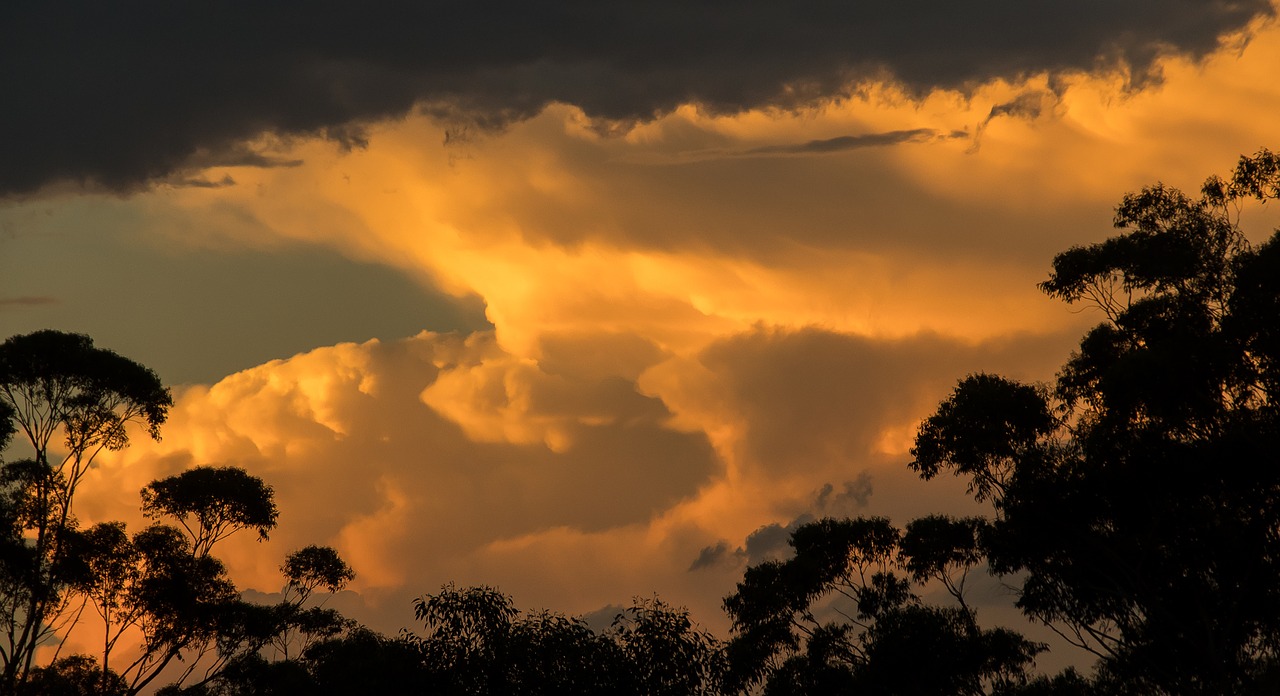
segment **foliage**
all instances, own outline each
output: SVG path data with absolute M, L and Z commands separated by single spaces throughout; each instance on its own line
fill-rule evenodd
M 197 686 L 164 692 L 189 696 L 302 693 L 337 696 L 355 693 L 399 694 L 527 694 L 533 696 L 642 696 L 668 694 L 719 694 L 722 659 L 721 644 L 692 624 L 686 611 L 673 608 L 657 599 L 639 600 L 618 616 L 611 628 L 597 633 L 581 619 L 545 611 L 521 612 L 508 595 L 486 586 L 459 588 L 451 584 L 414 602 L 424 633 L 403 632 L 399 638 L 389 638 L 349 623 L 341 632 L 311 644 L 296 661 L 269 662 L 261 654 L 247 655 L 224 670 L 218 679 Z
M 166 516 L 174 518 L 191 537 L 194 551 L 197 555 L 207 555 L 213 545 L 240 530 L 255 529 L 261 540 L 267 539 L 269 531 L 276 526 L 278 514 L 271 487 L 238 467 L 220 467 L 200 466 L 149 484 L 141 492 L 143 513 L 154 520 Z
M 639 693 L 655 695 L 695 695 L 720 693 L 726 664 L 720 643 L 711 634 L 696 629 L 687 611 L 675 608 L 656 598 L 640 598 L 615 618 L 608 636 L 620 648 L 625 667 L 630 673 L 629 681 Z
M 964 478 L 974 499 L 990 504 L 990 518 L 925 517 L 898 531 L 885 519 L 821 520 L 793 532 L 794 557 L 753 566 L 725 603 L 736 635 L 728 647 L 735 688 L 762 687 L 765 694 L 845 692 L 945 694 L 1185 694 L 1276 693 L 1280 683 L 1280 468 L 1275 466 L 1280 435 L 1280 233 L 1254 249 L 1238 226 L 1239 205 L 1248 197 L 1264 201 L 1280 196 L 1280 157 L 1265 150 L 1241 160 L 1231 178 L 1207 180 L 1198 199 L 1161 184 L 1124 197 L 1116 212 L 1117 237 L 1060 253 L 1041 288 L 1051 296 L 1100 309 L 1104 321 L 1087 333 L 1051 386 L 1027 385 L 990 374 L 969 375 L 919 428 L 910 466 L 926 480 L 947 471 Z M 969 572 L 983 566 L 1019 587 L 1017 607 L 1099 658 L 1094 673 L 1033 677 L 1025 671 L 1040 647 L 1005 629 L 981 630 L 964 591 Z M 924 604 L 912 584 L 940 584 L 955 601 L 947 607 Z
M 137 693 L 150 687 L 163 674 L 174 679 L 175 690 L 190 679 L 198 689 L 217 682 L 226 669 L 251 663 L 267 645 L 283 646 L 286 662 L 291 642 L 309 643 L 338 635 L 350 625 L 337 612 L 306 604 L 317 590 L 338 591 L 355 576 L 333 549 L 311 546 L 290 556 L 282 569 L 289 576 L 284 599 L 274 607 L 245 603 L 212 550 L 218 542 L 243 529 L 254 529 L 262 539 L 276 524 L 277 512 L 271 487 L 238 467 L 201 467 L 150 483 L 141 493 L 143 514 L 154 519 L 170 518 L 182 528 L 157 523 L 130 536 L 122 522 L 103 522 L 83 530 L 72 511 L 78 487 L 99 452 L 126 447 L 131 425 L 156 438 L 172 399 L 152 371 L 95 346 L 88 337 L 49 331 L 14 337 L 0 344 L 0 446 L 21 432 L 34 457 L 0 463 L 0 687 L 0 693 Z M 33 664 L 36 647 L 55 640 L 65 642 L 90 606 L 101 620 L 100 659 L 79 655 L 61 658 L 42 668 Z M 127 633 L 140 638 L 140 647 L 115 662 L 116 646 Z
M 762 686 L 765 694 L 800 694 L 842 692 L 897 694 L 980 694 L 997 687 L 1021 684 L 1034 657 L 1044 647 L 1005 629 L 982 630 L 977 623 L 976 612 L 963 601 L 963 582 L 954 578 L 978 562 L 973 549 L 980 521 L 933 517 L 913 524 L 905 535 L 884 518 L 825 519 L 798 527 L 790 540 L 795 553 L 789 560 L 765 562 L 748 569 L 736 592 L 724 601 L 736 634 L 728 648 L 732 686 L 739 692 Z M 957 597 L 957 606 L 928 606 L 912 591 L 909 576 L 920 580 L 942 578 Z
M 57 659 L 45 666 L 34 668 L 27 682 L 20 686 L 17 692 L 20 696 L 123 696 L 128 693 L 127 685 L 122 677 L 100 666 L 92 656 L 74 655 Z
M 0 659 L 0 690 L 12 691 L 30 675 L 37 646 L 53 638 L 59 628 L 56 623 L 68 603 L 67 546 L 77 526 L 73 511 L 77 488 L 100 451 L 121 449 L 128 444 L 128 426 L 133 423 L 155 438 L 173 400 L 152 371 L 113 352 L 95 347 L 87 336 L 48 330 L 10 338 L 0 345 L 0 441 L 8 441 L 11 432 L 21 433 L 34 454 L 30 459 L 5 463 L 0 473 L 0 521 L 6 525 L 0 536 Z M 62 435 L 61 455 L 51 448 L 57 435 Z
M 1273 464 L 1280 447 L 1280 349 L 1276 320 L 1280 315 L 1280 233 L 1254 249 L 1236 224 L 1238 206 L 1245 198 L 1272 199 L 1280 190 L 1280 158 L 1266 150 L 1242 159 L 1230 180 L 1209 179 L 1198 200 L 1160 184 L 1126 196 L 1116 211 L 1119 237 L 1059 254 L 1043 290 L 1068 302 L 1084 302 L 1101 310 L 1105 320 L 1086 335 L 1049 390 L 990 375 L 969 376 L 920 428 L 912 466 L 926 479 L 948 470 L 967 478 L 975 498 L 992 502 L 991 529 L 980 537 L 979 551 L 995 571 L 1008 578 L 1024 578 L 1017 606 L 1099 657 L 1096 682 L 1105 692 L 1153 694 L 1275 693 L 1280 628 L 1280 470 Z
M 422 635 L 405 634 L 404 639 L 416 647 L 429 682 L 439 694 L 490 694 L 719 694 L 723 667 L 722 646 L 709 634 L 696 628 L 685 610 L 674 608 L 656 599 L 639 600 L 617 617 L 608 631 L 596 633 L 581 620 L 547 612 L 519 613 L 509 597 L 490 587 L 459 588 L 447 584 L 439 593 L 426 595 L 415 602 L 416 613 L 427 631 Z

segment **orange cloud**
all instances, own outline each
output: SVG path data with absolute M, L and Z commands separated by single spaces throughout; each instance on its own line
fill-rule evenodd
M 367 148 L 345 153 L 319 140 L 291 143 L 280 156 L 304 162 L 292 168 L 210 170 L 210 181 L 231 173 L 237 186 L 162 191 L 139 199 L 158 219 L 207 218 L 196 238 L 167 237 L 193 247 L 316 244 L 396 268 L 457 294 L 482 296 L 495 332 L 324 347 L 184 391 L 159 444 L 139 443 L 97 470 L 85 516 L 121 516 L 148 480 L 196 464 L 239 464 L 269 480 L 281 500 L 282 526 L 265 546 L 240 538 L 227 544 L 228 561 L 242 584 L 272 592 L 279 557 L 307 543 L 336 544 L 361 574 L 354 587 L 386 629 L 405 624 L 408 597 L 448 581 L 500 583 L 524 602 L 577 612 L 653 591 L 691 605 L 711 623 L 736 570 L 688 571 L 700 551 L 721 541 L 733 548 L 763 524 L 785 524 L 812 508 L 815 492 L 868 473 L 873 490 L 866 509 L 898 518 L 966 505 L 953 481 L 922 485 L 903 466 L 914 426 L 964 373 L 988 369 L 1031 380 L 1048 378 L 1092 317 L 1052 304 L 1035 289 L 1055 251 L 1109 234 L 1110 207 L 1123 191 L 1160 179 L 1188 188 L 1268 141 L 1280 93 L 1269 76 L 1280 55 L 1280 28 L 1267 25 L 1239 55 L 1221 52 L 1202 65 L 1166 60 L 1163 85 L 1135 94 L 1094 78 L 977 86 L 968 97 L 941 91 L 915 101 L 886 86 L 808 110 L 711 115 L 689 106 L 617 137 L 601 136 L 576 109 L 557 105 L 502 132 L 446 141 L 446 128 L 420 115 L 374 127 Z

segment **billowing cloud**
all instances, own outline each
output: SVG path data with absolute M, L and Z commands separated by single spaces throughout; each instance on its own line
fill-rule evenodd
M 495 349 L 491 333 L 467 337 L 427 334 L 400 342 L 338 345 L 238 373 L 210 387 L 193 387 L 182 392 L 160 443 L 140 443 L 95 472 L 95 492 L 79 509 L 95 520 L 136 507 L 137 491 L 150 480 L 202 463 L 243 466 L 275 486 L 285 518 L 271 541 L 279 555 L 308 543 L 335 543 L 361 572 L 360 588 L 403 588 L 412 579 L 468 575 L 458 561 L 492 543 L 568 527 L 585 534 L 642 524 L 697 492 L 721 468 L 704 437 L 664 427 L 669 414 L 659 401 L 626 388 L 623 378 L 572 379 L 550 376 Z M 275 589 L 277 560 L 246 538 L 230 555 L 239 577 L 267 592 Z M 500 411 L 508 428 L 474 424 L 475 404 L 432 404 L 440 388 Z
M 77 511 L 88 522 L 122 516 L 137 528 L 137 492 L 149 481 L 200 464 L 243 466 L 275 487 L 282 523 L 265 546 L 246 536 L 228 541 L 223 550 L 233 574 L 244 587 L 269 594 L 280 589 L 279 559 L 311 542 L 334 545 L 360 574 L 345 605 L 382 630 L 394 631 L 407 623 L 407 599 L 448 581 L 499 585 L 530 605 L 582 613 L 653 592 L 694 608 L 707 624 L 720 627 L 719 599 L 731 589 L 742 562 L 775 554 L 792 527 L 813 517 L 874 512 L 906 515 L 899 491 L 912 484 L 898 439 L 955 379 L 948 366 L 908 367 L 927 351 L 947 351 L 981 362 L 1035 349 L 1034 344 L 965 346 L 933 337 L 879 343 L 815 329 L 792 331 L 756 329 L 682 358 L 638 346 L 613 369 L 599 363 L 572 370 L 559 362 L 573 346 L 589 357 L 596 346 L 629 343 L 607 333 L 563 343 L 546 365 L 505 352 L 488 331 L 468 335 L 424 333 L 411 339 L 335 345 L 231 375 L 216 384 L 183 389 L 158 444 L 140 439 L 91 473 Z M 879 505 L 871 491 L 883 484 L 891 496 Z M 770 369 L 793 380 L 767 380 Z
M 627 122 L 647 120 L 693 102 L 715 112 L 798 107 L 843 94 L 870 80 L 891 80 L 920 95 L 936 88 L 964 90 L 997 79 L 1019 81 L 1031 75 L 1119 71 L 1142 83 L 1166 55 L 1204 56 L 1275 9 L 1267 0 L 1183 2 L 1144 0 L 1036 3 L 1008 0 L 991 2 L 855 3 L 829 1 L 703 5 L 683 2 L 535 3 L 500 0 L 452 4 L 397 2 L 366 8 L 333 0 L 263 4 L 133 3 L 127 5 L 6 3 L 0 18 L 7 30 L 0 60 L 7 68 L 9 100 L 0 120 L 7 143 L 0 193 L 26 193 L 61 179 L 126 190 L 194 166 L 247 164 L 244 144 L 261 136 L 323 135 L 353 147 L 366 142 L 361 124 L 403 115 L 417 106 L 437 115 L 494 124 L 530 117 L 554 101 L 578 106 L 591 118 Z M 279 161 L 269 147 L 259 147 L 248 159 L 269 164 Z

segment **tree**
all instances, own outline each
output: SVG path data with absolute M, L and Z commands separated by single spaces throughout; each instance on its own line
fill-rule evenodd
M 67 595 L 68 579 L 65 575 L 68 538 L 77 525 L 73 512 L 76 490 L 99 452 L 127 447 L 129 424 L 136 424 L 155 439 L 173 400 L 152 371 L 113 352 L 95 347 L 87 336 L 48 330 L 10 338 L 0 345 L 0 443 L 8 440 L 12 432 L 21 432 L 34 455 L 29 459 L 5 463 L 0 472 L 0 523 L 4 523 L 0 575 L 0 690 L 12 691 L 30 674 L 37 646 L 54 635 Z M 51 446 L 57 436 L 62 436 L 62 453 L 55 453 Z
M 724 662 L 721 643 L 692 623 L 686 610 L 674 608 L 656 599 L 635 601 L 606 631 L 596 633 L 581 619 L 544 611 L 520 612 L 509 597 L 492 587 L 458 588 L 450 583 L 438 593 L 425 595 L 415 602 L 415 612 L 426 628 L 424 635 L 405 634 L 402 638 L 416 649 L 424 676 L 418 691 L 447 694 L 519 694 L 626 696 L 673 694 L 719 695 Z
M 102 662 L 100 672 L 102 690 L 107 690 L 107 682 L 111 680 L 110 655 L 124 631 L 136 623 L 136 607 L 130 594 L 140 577 L 139 563 L 141 556 L 137 547 L 127 533 L 122 522 L 99 523 L 83 533 L 73 535 L 67 559 L 80 567 L 71 582 L 71 587 L 93 604 L 103 622 Z
M 166 525 L 153 525 L 135 535 L 132 542 L 141 560 L 135 582 L 127 591 L 125 600 L 143 637 L 142 650 L 135 660 L 121 672 L 130 685 L 130 693 L 137 693 L 155 680 L 166 667 L 189 649 L 196 654 L 184 657 L 186 668 L 178 679 L 179 683 L 192 673 L 202 657 L 228 629 L 228 621 L 236 616 L 227 610 L 238 600 L 238 592 L 226 574 L 224 565 L 213 556 L 193 554 L 191 544 L 182 531 Z
M 609 635 L 621 648 L 623 662 L 630 675 L 629 681 L 634 693 L 654 695 L 708 695 L 721 693 L 723 678 L 727 667 L 722 644 L 709 633 L 698 629 L 686 610 L 672 606 L 655 597 L 638 599 L 614 619 Z
M 317 589 L 323 589 L 331 596 L 345 588 L 355 577 L 354 572 L 333 548 L 312 545 L 290 554 L 280 569 L 287 580 L 282 600 L 277 609 L 278 619 L 282 627 L 270 640 L 287 662 L 296 636 L 300 639 L 294 653 L 303 653 L 315 640 L 333 637 L 347 627 L 348 622 L 336 611 L 319 606 L 304 607 Z
M 275 525 L 276 513 L 271 488 L 238 468 L 212 469 L 207 467 L 150 483 L 142 492 L 144 511 L 157 516 L 160 510 L 183 521 L 183 529 L 157 524 L 135 536 L 134 545 L 139 551 L 141 563 L 133 572 L 133 584 L 125 589 L 123 602 L 133 623 L 144 636 L 142 655 L 123 672 L 133 694 L 142 690 L 177 658 L 186 665 L 171 686 L 178 689 L 192 676 L 195 692 L 209 685 L 228 685 L 247 675 L 295 675 L 296 669 L 275 665 L 259 653 L 272 644 L 286 663 L 291 661 L 290 645 L 300 637 L 299 652 L 316 640 L 330 638 L 349 628 L 351 623 L 334 610 L 305 605 L 318 588 L 336 594 L 356 576 L 334 549 L 312 545 L 289 555 L 280 568 L 287 580 L 281 601 L 273 606 L 244 602 L 219 561 L 209 553 L 213 544 L 239 530 L 255 528 L 264 536 L 266 525 Z M 198 489 L 198 483 L 214 482 L 208 489 Z
M 167 478 L 151 482 L 142 491 L 142 512 L 150 518 L 172 517 L 191 536 L 193 554 L 206 556 L 214 544 L 241 530 L 255 529 L 261 540 L 267 539 L 269 531 L 276 526 L 278 514 L 271 487 L 239 467 L 220 467 L 200 466 Z
M 786 560 L 764 562 L 747 570 L 735 593 L 724 601 L 736 634 L 728 647 L 731 688 L 742 693 L 762 686 L 764 694 L 850 693 L 943 695 L 978 694 L 1024 684 L 1033 657 L 1044 648 L 1009 630 L 979 628 L 976 613 L 963 599 L 963 574 L 977 562 L 973 552 L 978 522 L 935 517 L 913 523 L 905 535 L 884 517 L 837 520 L 828 518 L 797 527 L 790 540 L 795 555 Z M 957 599 L 956 606 L 929 606 L 913 591 L 910 579 L 941 578 Z
M 17 693 L 22 696 L 125 696 L 127 689 L 123 679 L 114 673 L 99 666 L 93 657 L 81 655 L 75 655 L 56 659 L 48 665 L 33 669 L 29 679 L 19 689 Z
M 0 464 L 0 693 L 137 693 L 152 686 L 159 675 L 181 663 L 172 690 L 192 678 L 196 690 L 219 683 L 225 670 L 252 665 L 266 645 L 284 646 L 285 663 L 291 638 L 300 637 L 303 645 L 335 636 L 351 626 L 337 611 L 306 604 L 317 590 L 340 591 L 355 575 L 333 549 L 311 545 L 289 556 L 281 570 L 288 576 L 283 600 L 275 605 L 254 605 L 241 599 L 222 562 L 212 555 L 215 544 L 242 530 L 255 530 L 261 540 L 276 526 L 278 514 L 271 486 L 237 467 L 200 467 L 149 483 L 141 493 L 143 514 L 158 522 L 130 536 L 121 522 L 104 522 L 82 530 L 73 512 L 77 490 L 100 451 L 125 448 L 133 424 L 155 439 L 173 400 L 152 371 L 109 351 L 96 348 L 87 336 L 50 331 L 12 337 L 0 345 L 0 452 L 19 431 L 26 439 L 34 456 Z M 35 648 L 56 639 L 64 643 L 90 605 L 102 619 L 101 659 L 80 655 L 60 658 L 61 642 L 50 666 L 34 667 Z M 113 661 L 115 646 L 128 631 L 140 636 L 142 645 L 127 660 Z
M 1280 232 L 1255 249 L 1238 227 L 1239 206 L 1248 198 L 1266 201 L 1280 196 L 1280 157 L 1264 150 L 1241 159 L 1232 177 L 1208 179 L 1197 199 L 1160 184 L 1123 197 L 1114 222 L 1123 233 L 1099 244 L 1069 249 L 1056 257 L 1043 290 L 1051 296 L 1099 309 L 1104 321 L 1087 333 L 1050 388 L 1025 385 L 993 375 L 968 376 L 923 424 L 915 442 L 912 466 L 926 480 L 947 470 L 968 479 L 973 497 L 990 503 L 993 517 L 977 548 L 995 572 L 1010 580 L 1022 578 L 1018 607 L 1098 657 L 1096 681 L 1105 692 L 1145 694 L 1276 693 L 1280 686 L 1280 470 L 1280 330 Z

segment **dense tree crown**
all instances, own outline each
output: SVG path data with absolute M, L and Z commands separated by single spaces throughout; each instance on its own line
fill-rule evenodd
M 1024 384 L 991 374 L 968 375 L 920 426 L 909 465 L 924 479 L 954 473 L 988 513 L 963 519 L 933 514 L 898 527 L 883 517 L 817 520 L 793 531 L 790 558 L 752 565 L 725 604 L 734 633 L 726 645 L 695 626 L 687 612 L 654 599 L 638 600 L 602 632 L 580 619 L 544 611 L 522 612 L 496 588 L 446 586 L 413 604 L 421 629 L 388 638 L 361 627 L 323 605 L 356 576 L 333 549 L 308 545 L 283 560 L 281 601 L 269 606 L 245 602 L 212 551 L 227 536 L 248 530 L 265 539 L 279 518 L 271 486 L 239 468 L 202 466 L 149 484 L 141 493 L 142 512 L 156 523 L 133 534 L 117 521 L 82 528 L 72 513 L 76 490 L 99 451 L 126 447 L 131 426 L 156 438 L 172 400 L 153 373 L 77 335 L 45 331 L 0 343 L 0 447 L 20 435 L 36 454 L 0 467 L 0 694 L 132 694 L 167 681 L 166 694 L 844 694 L 1043 696 L 1277 694 L 1280 683 L 1280 231 L 1254 247 L 1237 225 L 1242 203 L 1280 198 L 1280 158 L 1265 150 L 1241 160 L 1229 179 L 1209 178 L 1197 198 L 1160 184 L 1124 197 L 1116 212 L 1117 237 L 1060 253 L 1041 288 L 1052 297 L 1098 309 L 1102 321 L 1085 335 L 1052 384 Z M 1097 658 L 1088 673 L 1039 674 L 1034 661 L 1049 648 L 1007 628 L 982 625 L 969 580 L 989 572 L 1014 591 L 1018 610 Z M 61 656 L 43 667 L 33 663 L 36 647 L 64 640 L 76 626 L 75 602 L 95 610 L 104 628 L 98 654 Z M 126 632 L 141 637 L 142 649 L 121 657 L 113 649 Z

